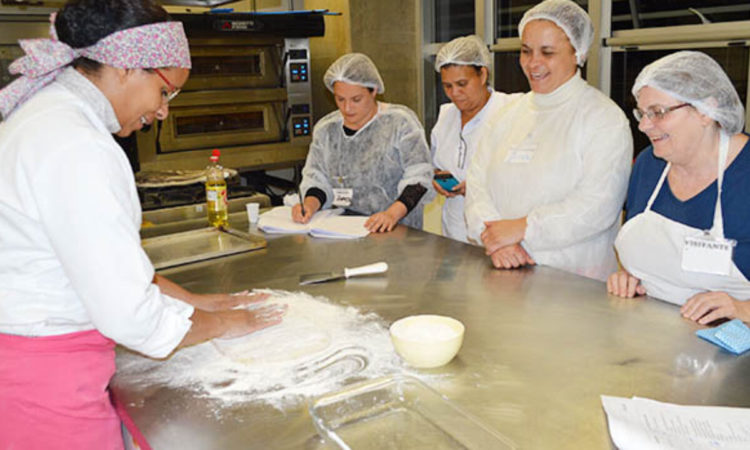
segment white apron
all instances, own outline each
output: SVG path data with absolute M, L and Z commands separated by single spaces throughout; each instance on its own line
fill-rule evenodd
M 711 291 L 722 291 L 739 300 L 750 299 L 750 284 L 732 260 L 728 275 L 722 275 L 682 270 L 683 249 L 686 237 L 700 236 L 704 231 L 671 220 L 651 210 L 653 204 L 668 174 L 671 164 L 667 164 L 643 212 L 635 216 L 625 223 L 614 242 L 622 266 L 642 283 L 646 290 L 647 295 L 672 303 L 682 305 L 695 294 Z M 723 174 L 729 147 L 729 137 L 721 132 L 717 185 L 717 197 L 713 225 L 709 233 L 716 239 L 724 239 L 721 199 Z

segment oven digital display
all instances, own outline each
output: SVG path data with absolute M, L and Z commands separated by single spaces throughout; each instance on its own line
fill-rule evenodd
M 305 114 L 309 114 L 310 112 L 310 105 L 308 104 L 295 104 L 291 105 L 291 113 L 294 114 L 298 115 Z
M 263 111 L 216 114 L 195 116 L 175 117 L 175 127 L 177 136 L 181 137 L 205 133 L 213 133 L 233 131 L 265 131 L 265 126 L 264 115 Z
M 307 60 L 307 50 L 305 49 L 290 49 L 289 52 L 289 59 L 292 60 Z

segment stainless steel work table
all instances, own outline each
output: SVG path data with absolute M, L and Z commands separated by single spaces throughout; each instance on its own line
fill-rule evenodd
M 546 267 L 509 271 L 493 270 L 482 250 L 421 231 L 400 227 L 393 232 L 354 241 L 319 240 L 305 236 L 268 237 L 267 249 L 166 270 L 162 273 L 187 288 L 198 292 L 233 291 L 254 287 L 304 291 L 376 313 L 389 322 L 411 314 L 432 313 L 456 317 L 466 325 L 465 341 L 458 357 L 447 366 L 432 371 L 441 375 L 438 390 L 464 409 L 512 440 L 519 448 L 558 449 L 599 449 L 612 447 L 599 395 L 638 396 L 682 404 L 750 407 L 750 357 L 731 355 L 693 335 L 699 326 L 682 319 L 676 306 L 651 299 L 620 299 L 606 295 L 605 284 Z M 115 377 L 114 390 L 154 449 L 265 449 L 318 448 L 322 447 L 305 405 L 283 412 L 259 403 L 250 403 L 214 414 L 211 400 L 196 397 L 192 391 L 158 386 L 136 391 L 119 388 Z M 384 277 L 342 281 L 304 287 L 298 285 L 299 274 L 381 261 L 387 261 L 391 268 Z

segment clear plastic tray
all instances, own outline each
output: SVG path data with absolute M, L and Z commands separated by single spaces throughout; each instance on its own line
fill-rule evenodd
M 446 398 L 417 379 L 405 376 L 395 375 L 350 386 L 343 390 L 317 398 L 310 407 L 310 414 L 319 433 L 329 443 L 335 444 L 342 449 L 427 449 L 431 450 L 446 449 L 514 449 L 509 440 L 454 405 Z

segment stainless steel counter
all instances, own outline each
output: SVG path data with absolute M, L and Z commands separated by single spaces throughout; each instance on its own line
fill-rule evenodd
M 436 389 L 470 413 L 511 439 L 519 448 L 548 449 L 599 449 L 612 447 L 599 395 L 603 394 L 627 397 L 636 395 L 667 402 L 699 405 L 750 406 L 750 357 L 730 355 L 693 335 L 698 326 L 681 318 L 676 306 L 651 299 L 626 300 L 608 296 L 602 283 L 544 267 L 512 271 L 493 270 L 481 249 L 400 226 L 393 232 L 356 241 L 325 241 L 302 236 L 267 237 L 267 249 L 172 269 L 161 273 L 188 288 L 200 292 L 237 290 L 254 287 L 304 291 L 377 313 L 390 322 L 410 314 L 431 313 L 453 316 L 466 324 L 465 342 L 456 360 L 432 373 L 444 375 Z M 251 403 L 215 414 L 211 400 L 197 398 L 189 391 L 158 387 L 130 390 L 119 388 L 115 377 L 114 389 L 154 449 L 262 449 L 323 448 L 305 407 L 282 412 L 260 404 Z M 298 286 L 299 274 L 381 261 L 387 261 L 391 268 L 385 277 L 328 283 L 303 287 Z

